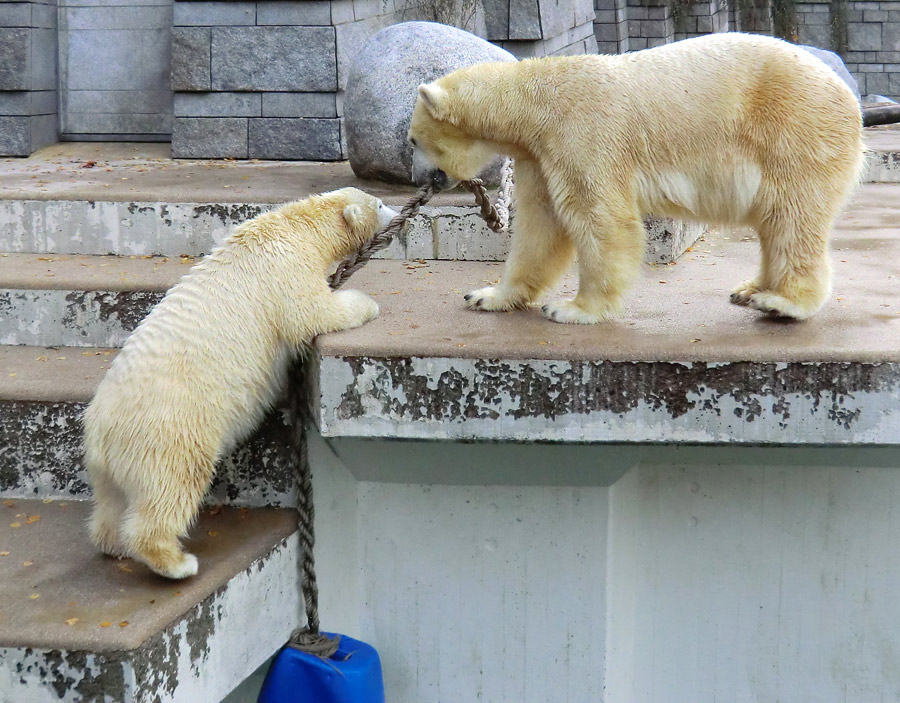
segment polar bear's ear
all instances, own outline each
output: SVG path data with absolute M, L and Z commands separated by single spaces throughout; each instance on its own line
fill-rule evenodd
M 423 103 L 434 118 L 438 119 L 442 119 L 444 111 L 445 103 L 447 92 L 442 88 L 430 83 L 428 84 L 420 84 L 418 88 L 418 94 Z
M 364 215 L 363 210 L 358 204 L 348 204 L 343 211 L 343 216 L 345 220 L 352 229 L 355 229 L 358 223 Z

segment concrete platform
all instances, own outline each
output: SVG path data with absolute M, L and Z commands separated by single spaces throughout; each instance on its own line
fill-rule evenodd
M 45 701 L 164 701 L 217 702 L 282 644 L 301 617 L 296 568 L 296 517 L 294 511 L 270 509 L 204 511 L 187 545 L 201 559 L 199 576 L 183 582 L 171 582 L 157 576 L 135 561 L 104 558 L 88 543 L 85 525 L 90 505 L 83 502 L 10 499 L 0 503 L 0 587 L 5 595 L 0 606 L 0 700 L 18 703 Z

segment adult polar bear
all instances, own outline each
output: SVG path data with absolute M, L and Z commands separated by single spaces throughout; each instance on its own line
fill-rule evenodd
M 829 232 L 841 206 L 858 179 L 863 157 L 860 109 L 854 95 L 829 67 L 807 52 L 779 39 L 725 32 L 627 54 L 560 57 L 469 66 L 420 87 L 409 133 L 415 181 L 442 188 L 475 176 L 497 151 L 516 158 L 517 223 L 502 283 L 465 295 L 469 308 L 498 311 L 527 307 L 565 271 L 577 250 L 580 281 L 576 299 L 544 305 L 544 316 L 559 322 L 590 324 L 605 320 L 622 310 L 624 292 L 638 273 L 645 244 L 644 214 L 755 227 L 761 244 L 762 262 L 758 276 L 739 285 L 731 292 L 731 302 L 795 319 L 807 319 L 823 305 L 830 293 Z

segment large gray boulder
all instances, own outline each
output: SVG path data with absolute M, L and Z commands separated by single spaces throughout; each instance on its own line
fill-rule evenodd
M 851 89 L 858 102 L 861 98 L 859 88 L 856 80 L 849 71 L 840 56 L 834 52 L 807 45 L 797 45 L 801 48 L 807 51 L 818 58 L 831 68 Z
M 349 72 L 344 104 L 344 122 L 348 153 L 352 168 L 358 176 L 400 183 L 411 183 L 412 150 L 406 139 L 419 84 L 432 81 L 458 68 L 483 62 L 516 60 L 512 54 L 468 32 L 442 24 L 427 22 L 408 22 L 390 26 L 371 36 L 354 59 Z M 490 182 L 495 182 L 499 170 L 496 162 L 482 175 Z

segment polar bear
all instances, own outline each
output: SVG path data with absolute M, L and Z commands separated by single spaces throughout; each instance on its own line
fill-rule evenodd
M 408 137 L 413 149 L 413 177 L 419 185 L 430 181 L 438 190 L 474 176 L 497 152 L 516 158 L 516 228 L 501 284 L 471 292 L 464 297 L 471 309 L 500 311 L 526 307 L 557 280 L 577 252 L 580 282 L 576 298 L 543 306 L 543 315 L 558 322 L 587 324 L 605 321 L 622 310 L 624 293 L 639 271 L 645 245 L 644 214 L 754 227 L 761 245 L 762 262 L 757 276 L 733 288 L 730 301 L 780 316 L 805 320 L 819 310 L 830 294 L 829 232 L 840 208 L 858 180 L 863 158 L 861 114 L 855 96 L 828 66 L 799 47 L 765 36 L 722 32 L 628 54 L 557 57 L 465 67 L 419 88 Z
M 92 540 L 107 555 L 134 557 L 162 575 L 176 580 L 194 575 L 198 569 L 197 557 L 183 551 L 179 541 L 196 515 L 202 498 L 210 484 L 216 463 L 255 429 L 283 386 L 290 359 L 318 334 L 360 326 L 378 315 L 378 306 L 369 296 L 354 290 L 331 292 L 326 277 L 330 265 L 360 247 L 397 214 L 376 198 L 352 187 L 289 204 L 246 222 L 175 285 L 130 336 L 100 384 L 84 415 L 85 461 L 93 487 L 95 504 L 90 525 Z

